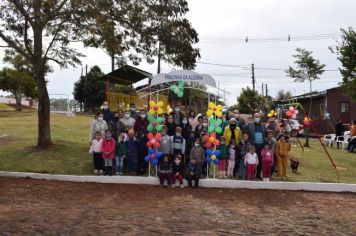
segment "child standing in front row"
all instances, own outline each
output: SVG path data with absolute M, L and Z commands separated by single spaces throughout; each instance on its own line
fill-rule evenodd
M 102 148 L 102 144 L 103 140 L 101 136 L 102 136 L 100 131 L 97 131 L 95 134 L 95 138 L 92 142 L 89 152 L 91 154 L 93 154 L 94 172 L 94 174 L 98 174 L 98 173 L 102 174 L 103 172 L 103 167 Z
M 175 160 L 172 167 L 172 189 L 173 187 L 174 189 L 177 178 L 179 180 L 180 186 L 181 188 L 185 187 L 183 185 L 183 177 L 184 167 L 182 159 L 183 158 L 179 155 L 178 154 L 175 158 Z
M 278 177 L 286 178 L 286 169 L 288 158 L 289 153 L 291 149 L 291 145 L 289 142 L 289 137 L 282 134 L 280 134 L 276 149 L 278 161 Z
M 163 161 L 159 164 L 159 176 L 160 184 L 163 188 L 165 180 L 167 181 L 167 187 L 171 185 L 171 179 L 172 167 L 169 161 L 169 157 L 168 155 L 164 155 Z
M 122 175 L 123 173 L 123 168 L 124 158 L 126 158 L 126 144 L 124 140 L 125 139 L 125 135 L 126 134 L 122 133 L 118 135 L 118 140 L 116 144 L 115 153 L 115 170 L 117 175 Z
M 106 130 L 105 133 L 105 138 L 102 143 L 102 156 L 104 160 L 104 169 L 105 175 L 107 175 L 111 176 L 112 174 L 113 160 L 115 157 L 115 141 L 112 137 L 111 131 L 110 130 Z
M 194 187 L 196 187 L 197 188 L 199 184 L 199 180 L 201 175 L 201 166 L 199 165 L 198 164 L 195 159 L 191 159 L 189 164 L 188 165 L 187 170 L 187 174 L 188 186 L 191 187 L 192 187 L 192 181 L 194 180 L 195 182 Z
M 255 177 L 256 167 L 258 164 L 258 156 L 257 156 L 255 147 L 252 145 L 250 145 L 249 150 L 245 157 L 245 162 L 244 160 L 246 167 L 247 171 L 246 175 L 246 179 L 251 180 L 253 180 Z
M 235 165 L 236 158 L 235 141 L 236 140 L 232 139 L 231 142 L 229 149 L 229 158 L 228 162 L 227 177 L 229 178 L 233 178 L 233 173 Z
M 227 161 L 226 161 L 229 156 L 229 150 L 227 146 L 225 144 L 225 140 L 223 136 L 221 139 L 221 143 L 217 148 L 220 152 L 219 160 L 219 164 L 218 168 L 219 172 L 219 177 L 220 179 L 224 178 L 225 179 L 227 178 L 226 173 L 226 171 Z
M 273 156 L 273 152 L 270 148 L 270 147 L 269 143 L 265 143 L 264 146 L 264 147 L 261 151 L 263 174 L 263 181 L 269 181 L 271 177 L 272 173 L 272 168 L 274 160 Z
M 239 145 L 239 149 L 238 149 L 240 153 L 238 163 L 238 167 L 239 167 L 238 171 L 239 179 L 245 179 L 246 171 L 245 161 L 245 157 L 247 153 L 249 150 L 250 145 L 251 145 L 249 141 L 249 137 L 248 133 L 243 133 L 243 137 L 242 140 Z

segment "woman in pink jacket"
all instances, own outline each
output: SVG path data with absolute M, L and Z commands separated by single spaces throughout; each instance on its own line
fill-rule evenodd
M 265 143 L 264 146 L 265 147 L 261 150 L 262 164 L 263 181 L 269 181 L 271 177 L 272 173 L 271 172 L 274 160 L 273 156 L 273 152 L 270 147 L 269 143 Z
M 104 169 L 105 175 L 112 175 L 113 161 L 113 160 L 115 156 L 115 141 L 112 137 L 110 130 L 106 130 L 105 133 L 105 138 L 102 143 L 102 156 L 104 160 Z

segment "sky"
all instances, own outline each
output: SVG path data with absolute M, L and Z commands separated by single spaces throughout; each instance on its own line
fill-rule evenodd
M 331 53 L 328 47 L 335 46 L 340 35 L 340 28 L 355 27 L 356 15 L 356 1 L 351 0 L 217 0 L 188 0 L 190 10 L 187 17 L 199 34 L 200 42 L 195 46 L 200 48 L 201 57 L 195 71 L 212 75 L 221 88 L 225 89 L 231 94 L 226 94 L 226 101 L 228 105 L 236 104 L 236 98 L 244 87 L 248 86 L 252 87 L 250 66 L 254 62 L 255 68 L 256 89 L 261 93 L 262 83 L 268 84 L 268 94 L 273 97 L 282 89 L 289 91 L 295 96 L 309 91 L 309 83 L 294 83 L 292 78 L 287 78 L 284 71 L 289 65 L 293 65 L 295 49 L 301 47 L 313 52 L 313 56 L 326 66 L 327 71 L 322 75 L 320 80 L 313 83 L 313 90 L 320 91 L 337 86 L 341 79 L 340 75 L 337 70 L 340 65 L 336 55 Z M 80 76 L 82 67 L 72 68 L 61 70 L 55 66 L 55 71 L 48 76 L 48 86 L 49 94 L 64 94 L 72 97 L 73 86 Z M 87 63 L 89 68 L 98 64 L 104 72 L 110 72 L 111 68 L 110 59 L 101 49 L 84 48 L 76 43 L 75 47 L 87 56 L 82 60 L 84 67 Z M 157 70 L 157 64 L 140 63 L 139 68 L 155 74 Z M 162 64 L 162 72 L 168 72 L 177 68 L 172 65 Z M 226 65 L 239 65 L 239 67 L 232 67 L 204 64 L 208 63 Z M 250 39 L 248 43 L 241 41 L 246 38 Z M 291 37 L 291 41 L 287 41 L 288 35 Z M 281 38 L 274 42 L 274 38 Z M 315 40 L 304 40 L 313 38 Z M 0 53 L 0 57 L 4 54 Z

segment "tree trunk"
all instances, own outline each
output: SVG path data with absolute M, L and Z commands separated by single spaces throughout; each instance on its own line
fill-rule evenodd
M 35 19 L 35 22 L 33 26 L 33 30 L 34 46 L 33 51 L 32 64 L 34 69 L 37 88 L 38 98 L 38 129 L 37 148 L 45 148 L 51 146 L 50 120 L 50 102 L 48 92 L 46 85 L 45 74 L 45 69 L 46 59 L 42 56 L 43 51 L 42 50 L 43 46 L 42 42 L 43 38 L 42 34 L 43 32 L 43 27 L 39 19 Z M 34 7 L 35 15 L 41 16 L 40 10 L 41 6 L 41 0 L 34 0 Z
M 22 97 L 21 99 L 21 92 L 17 93 L 14 94 L 16 102 L 16 106 L 15 107 L 16 111 L 20 111 L 22 110 L 21 101 Z

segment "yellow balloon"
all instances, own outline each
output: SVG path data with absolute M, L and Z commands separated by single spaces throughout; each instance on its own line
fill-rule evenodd
M 163 109 L 161 108 L 159 108 L 157 112 L 159 115 L 163 113 Z
M 215 156 L 217 155 L 212 155 L 211 158 L 211 160 L 215 161 L 217 157 Z
M 222 110 L 222 105 L 217 105 L 217 109 L 220 110 Z
M 171 113 L 172 109 L 171 109 L 170 105 L 167 105 L 167 114 Z
M 210 110 L 207 111 L 207 116 L 210 117 L 212 116 L 212 111 Z
M 210 101 L 208 105 L 209 109 L 213 109 L 215 106 L 215 104 L 211 102 Z
M 215 139 L 214 137 L 210 137 L 209 140 L 210 143 L 212 143 L 216 140 Z
M 160 107 L 164 106 L 163 105 L 163 102 L 161 101 L 160 101 L 156 104 Z
M 155 105 L 156 103 L 152 100 L 149 102 L 150 107 L 156 106 Z
M 153 109 L 150 109 L 149 112 L 150 115 L 154 115 L 155 113 Z
M 216 111 L 215 113 L 217 117 L 221 117 L 222 116 L 222 112 L 220 111 Z

